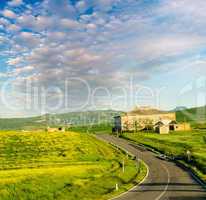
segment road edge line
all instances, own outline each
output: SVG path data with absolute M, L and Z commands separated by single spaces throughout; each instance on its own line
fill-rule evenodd
M 141 181 L 137 184 L 132 187 L 132 188 L 125 192 L 118 195 L 118 196 L 108 199 L 109 200 L 114 200 L 125 195 L 136 188 L 137 187 L 141 185 L 141 184 L 145 182 L 149 175 L 150 170 L 148 165 L 141 159 L 137 159 L 140 160 L 144 164 L 147 170 L 146 176 L 144 177 L 142 181 Z M 123 150 L 124 152 L 129 153 L 127 150 L 119 146 L 107 141 L 108 140 L 106 140 L 102 138 L 98 138 L 95 134 L 94 136 L 95 138 L 102 141 L 106 142 L 106 143 L 111 145 L 115 147 L 117 147 Z
M 188 173 L 192 176 L 195 181 L 206 190 L 206 183 L 203 179 L 199 177 L 195 171 L 194 171 L 189 167 L 185 164 L 177 160 L 172 160 L 169 158 L 170 160 L 181 168 L 184 169 L 186 169 Z M 160 152 L 151 147 L 147 147 L 149 146 L 142 144 L 144 143 L 138 143 L 135 141 L 129 138 L 125 137 L 122 138 L 124 139 L 131 143 L 132 144 L 134 144 L 138 146 L 143 147 L 147 150 L 155 154 L 156 155 L 162 154 Z
M 133 190 L 137 187 L 141 185 L 141 184 L 145 182 L 149 175 L 149 171 L 150 171 L 148 166 L 143 160 L 139 159 L 140 160 L 143 162 L 147 169 L 147 173 L 143 180 L 138 183 L 138 184 L 133 186 L 132 188 L 125 192 L 120 194 L 120 195 L 117 196 L 109 199 L 107 200 L 114 200 L 127 194 Z

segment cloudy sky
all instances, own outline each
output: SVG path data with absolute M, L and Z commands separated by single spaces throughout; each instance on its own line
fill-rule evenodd
M 177 106 L 197 106 L 206 104 L 205 98 L 206 80 L 205 76 L 206 68 L 206 0 L 200 0 L 63 0 L 0 0 L 0 80 L 1 95 L 0 104 L 0 117 L 23 116 L 37 115 L 47 112 L 64 112 L 82 110 L 109 109 L 128 110 L 137 105 L 149 105 L 163 109 L 171 109 Z

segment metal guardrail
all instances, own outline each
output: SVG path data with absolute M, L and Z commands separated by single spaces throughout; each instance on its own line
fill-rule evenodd
M 120 150 L 124 153 L 129 156 L 133 159 L 136 159 L 136 156 L 129 152 L 125 149 L 121 147 L 120 146 L 115 144 L 111 142 L 109 142 L 106 140 L 102 138 L 98 138 L 96 135 L 92 135 L 98 139 L 103 141 L 106 142 L 106 143 L 111 145 L 116 148 Z
M 109 144 L 120 150 L 126 154 L 126 155 L 130 156 L 133 160 L 136 159 L 136 156 L 126 150 L 118 145 L 115 144 L 111 142 L 106 142 Z
M 195 171 L 185 164 L 176 159 L 175 159 L 172 157 L 165 155 L 169 160 L 173 162 L 177 165 L 183 169 L 187 170 L 191 175 L 202 187 L 206 189 L 206 182 L 199 177 L 196 173 Z M 144 148 L 144 149 L 149 151 L 152 152 L 158 156 L 163 155 L 165 154 L 163 154 L 161 153 L 151 147 L 144 146 L 143 144 L 137 144 L 133 141 L 129 140 L 131 145 L 137 148 Z

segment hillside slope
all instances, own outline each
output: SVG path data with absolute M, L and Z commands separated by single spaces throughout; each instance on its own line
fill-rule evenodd
M 204 107 L 199 107 L 187 109 L 179 111 L 176 112 L 177 117 L 177 121 L 181 121 L 179 122 L 185 121 L 189 122 L 193 125 L 196 126 L 198 125 L 205 126 L 206 122 L 206 106 L 202 106 Z
M 26 118 L 18 118 L 4 119 L 0 119 L 0 130 L 20 130 L 43 129 L 49 126 L 54 126 L 69 125 L 71 124 L 75 126 L 87 126 L 93 124 L 113 124 L 114 116 L 123 114 L 125 112 L 119 111 L 109 110 L 99 111 L 75 112 L 66 113 L 58 114 L 48 114 L 41 116 Z M 200 107 L 180 110 L 176 111 L 177 121 L 181 122 L 185 121 L 190 122 L 194 126 L 202 127 L 206 127 L 206 106 Z
M 114 116 L 119 115 L 124 112 L 119 111 L 107 110 L 103 111 L 97 111 L 77 112 L 73 112 L 61 114 L 48 114 L 41 116 L 34 117 L 28 118 L 16 118 L 4 119 L 0 119 L 0 129 L 3 130 L 20 130 L 24 129 L 25 130 L 46 128 L 48 126 L 54 126 L 69 125 L 71 124 L 77 126 L 84 126 L 94 124 L 112 124 L 114 119 L 113 120 Z
M 0 138 L 1 144 L 0 158 L 1 156 L 0 169 L 0 200 L 15 200 L 19 199 L 36 200 L 42 199 L 49 200 L 74 200 L 87 199 L 102 200 L 109 199 L 115 195 L 126 191 L 141 180 L 146 174 L 146 169 L 141 162 L 139 174 L 136 168 L 136 162 L 132 160 L 122 152 L 103 142 L 98 140 L 90 135 L 70 132 L 60 133 L 47 133 L 39 131 L 24 133 L 16 131 L 1 131 Z M 122 172 L 122 159 L 125 163 L 125 173 Z M 115 186 L 118 182 L 119 187 L 119 191 L 116 191 Z

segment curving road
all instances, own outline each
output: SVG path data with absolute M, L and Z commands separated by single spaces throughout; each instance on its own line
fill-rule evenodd
M 158 159 L 153 153 L 143 149 L 134 146 L 128 141 L 123 139 L 108 135 L 98 135 L 97 138 L 111 142 L 125 149 L 129 152 L 133 154 L 144 161 L 149 167 L 149 175 L 147 179 L 139 186 L 137 186 L 127 193 L 121 196 L 116 198 L 115 200 L 206 200 L 206 192 L 192 177 L 188 172 L 182 169 L 175 164 L 171 162 Z

